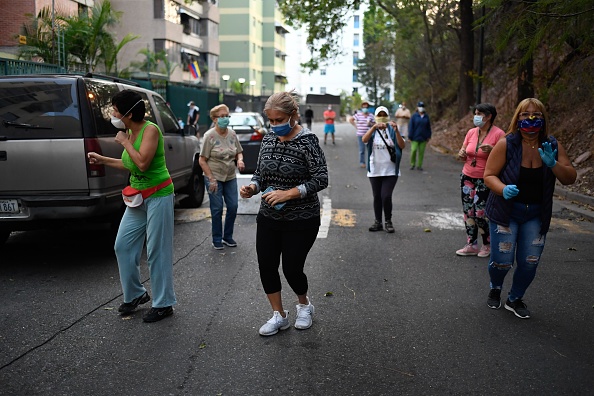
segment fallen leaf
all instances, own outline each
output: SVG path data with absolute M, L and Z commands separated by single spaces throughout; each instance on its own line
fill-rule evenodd
M 199 346 L 199 349 L 203 349 L 206 348 L 206 344 L 205 343 L 201 343 Z
M 326 297 L 333 296 L 333 292 L 329 292 L 331 291 L 327 292 L 323 295 Z
M 431 229 L 427 228 L 426 229 L 425 227 L 424 232 L 431 232 Z
M 111 307 L 104 307 L 104 310 L 112 310 L 115 308 Z

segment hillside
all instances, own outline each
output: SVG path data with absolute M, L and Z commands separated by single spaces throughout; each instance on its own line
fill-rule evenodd
M 576 183 L 564 188 L 578 193 L 594 197 L 594 100 L 591 95 L 594 90 L 594 56 L 576 61 L 569 65 L 565 71 L 556 82 L 557 88 L 551 89 L 550 99 L 544 101 L 550 117 L 551 132 L 562 144 L 565 148 L 578 173 Z M 473 127 L 471 113 L 461 121 L 452 116 L 453 112 L 446 114 L 433 124 L 433 137 L 430 143 L 432 147 L 440 151 L 456 155 L 468 130 Z M 506 84 L 493 84 L 485 89 L 483 95 L 483 102 L 490 102 L 496 106 L 498 114 L 494 124 L 506 131 L 516 106 L 515 100 L 516 92 L 514 79 L 507 79 L 504 72 L 500 70 L 491 74 L 491 81 L 510 81 Z

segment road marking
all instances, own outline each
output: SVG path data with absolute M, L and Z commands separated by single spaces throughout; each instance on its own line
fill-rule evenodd
M 317 238 L 327 238 L 332 215 L 331 199 L 328 197 L 324 197 L 323 202 L 321 216 L 321 224 L 318 233 Z

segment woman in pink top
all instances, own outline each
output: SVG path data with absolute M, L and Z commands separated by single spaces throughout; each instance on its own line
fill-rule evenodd
M 459 158 L 465 161 L 461 176 L 461 193 L 467 237 L 467 243 L 463 248 L 456 251 L 456 255 L 465 256 L 477 255 L 481 257 L 490 257 L 490 236 L 488 220 L 485 215 L 485 208 L 490 189 L 484 183 L 484 172 L 488 156 L 495 145 L 505 134 L 503 130 L 493 125 L 497 112 L 495 107 L 488 103 L 475 105 L 473 122 L 476 127 L 469 130 L 466 135 L 464 142 L 458 154 Z M 479 251 L 477 242 L 479 232 L 481 235 L 483 244 Z

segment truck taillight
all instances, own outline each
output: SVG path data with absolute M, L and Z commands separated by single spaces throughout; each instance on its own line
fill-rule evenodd
M 85 158 L 87 162 L 88 177 L 101 177 L 105 176 L 105 166 L 96 164 L 89 164 L 87 154 L 90 152 L 94 152 L 98 154 L 102 155 L 101 146 L 100 148 L 99 140 L 95 138 L 84 138 L 85 154 Z

